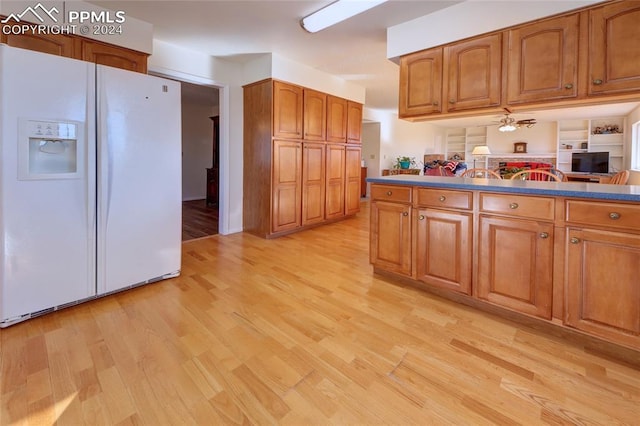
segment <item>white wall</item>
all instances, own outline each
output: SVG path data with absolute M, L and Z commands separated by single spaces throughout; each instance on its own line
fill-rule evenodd
M 514 1 L 500 0 L 496 1 L 478 0 L 471 0 L 462 2 L 428 15 L 388 28 L 387 33 L 387 58 L 396 58 L 402 55 L 508 27 L 510 26 L 586 6 L 601 0 L 581 1 Z
M 632 129 L 634 123 L 640 122 L 640 106 L 636 108 L 627 116 L 625 132 L 631 140 L 632 145 L 628 151 L 627 149 L 627 159 L 625 167 L 630 168 L 631 166 L 631 156 L 635 154 L 636 158 L 640 157 L 640 135 L 636 134 L 633 134 Z M 640 169 L 633 170 L 630 170 L 630 175 L 629 184 L 640 185 Z
M 399 119 L 396 113 L 390 111 L 369 109 L 365 108 L 364 113 L 364 119 L 380 122 L 380 151 L 377 164 L 381 170 L 392 168 L 395 159 L 399 156 L 415 157 L 421 168 L 424 154 L 444 153 L 444 139 L 445 129 L 423 121 L 414 123 Z
M 219 233 L 228 234 L 242 231 L 242 199 L 243 177 L 242 168 L 243 126 L 242 89 L 241 84 L 243 72 L 243 65 L 195 52 L 154 39 L 153 55 L 149 58 L 149 72 L 193 83 L 216 86 L 220 91 L 220 190 Z
M 206 169 L 212 167 L 213 131 L 213 123 L 209 117 L 218 115 L 218 108 L 186 102 L 183 99 L 182 108 L 182 197 L 183 201 L 202 199 L 206 198 Z
M 362 125 L 362 157 L 364 161 L 365 167 L 367 167 L 367 177 L 373 176 L 377 177 L 381 175 L 379 162 L 381 123 L 377 122 L 364 122 Z M 370 193 L 369 188 L 370 184 L 367 184 L 367 194 Z
M 540 122 L 531 128 L 520 128 L 512 132 L 502 132 L 498 131 L 498 126 L 489 126 L 487 129 L 487 143 L 493 155 L 504 153 L 513 153 L 514 142 L 527 142 L 527 154 L 555 154 L 557 150 L 557 122 Z
M 337 96 L 364 104 L 365 102 L 365 88 L 363 87 L 310 67 L 306 65 L 295 62 L 276 54 L 271 53 L 262 55 L 247 63 L 244 69 L 243 84 L 247 84 L 266 79 L 271 78 L 277 79 Z

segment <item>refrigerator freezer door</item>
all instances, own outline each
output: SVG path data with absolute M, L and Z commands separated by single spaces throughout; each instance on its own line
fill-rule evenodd
M 98 294 L 105 294 L 179 272 L 181 251 L 181 105 L 179 83 L 155 77 L 103 66 L 97 66 L 98 123 L 98 232 L 97 236 Z
M 95 295 L 95 201 L 95 135 L 94 92 L 95 66 L 89 63 L 0 45 L 0 155 L 1 161 L 0 176 L 0 326 L 6 326 L 30 314 L 86 298 Z M 37 146 L 37 155 L 44 157 L 61 155 L 60 147 L 73 150 L 71 156 L 75 162 L 67 169 L 36 167 L 37 162 L 27 163 L 27 167 L 32 170 L 20 178 L 19 165 L 21 153 L 30 155 L 29 144 Z M 35 134 L 37 125 L 50 126 L 52 133 L 43 136 L 40 142 Z

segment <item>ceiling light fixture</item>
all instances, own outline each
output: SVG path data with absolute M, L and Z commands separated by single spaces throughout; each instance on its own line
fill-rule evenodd
M 300 22 L 301 26 L 310 33 L 314 33 L 343 21 L 387 1 L 388 0 L 338 0 L 304 18 Z
M 515 124 L 515 119 L 514 119 L 507 114 L 504 118 L 500 120 L 501 125 L 497 129 L 501 132 L 508 132 L 515 131 L 517 128 Z

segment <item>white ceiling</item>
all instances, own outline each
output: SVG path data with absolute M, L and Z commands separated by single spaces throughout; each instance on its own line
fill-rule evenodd
M 334 0 L 297 0 L 275 1 L 265 0 L 243 1 L 210 0 L 206 1 L 127 1 L 89 1 L 110 10 L 124 10 L 127 15 L 154 24 L 154 38 L 192 50 L 235 61 L 245 61 L 258 55 L 270 52 L 350 81 L 366 88 L 365 107 L 397 111 L 399 66 L 386 58 L 386 29 L 390 27 L 462 2 L 430 0 L 392 0 L 341 23 L 314 34 L 307 33 L 299 24 L 300 19 L 332 2 Z M 535 117 L 538 121 L 558 120 L 566 117 L 585 118 L 613 115 L 627 115 L 637 104 L 618 104 L 613 111 L 600 106 L 581 110 L 553 110 L 524 115 L 514 114 L 515 119 Z M 492 121 L 491 116 L 433 122 L 437 125 L 456 126 L 486 125 Z

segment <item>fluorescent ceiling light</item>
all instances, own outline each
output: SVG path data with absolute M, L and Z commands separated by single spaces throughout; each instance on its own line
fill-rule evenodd
M 345 20 L 385 2 L 386 0 L 338 0 L 302 19 L 300 23 L 303 28 L 310 33 L 314 33 Z

